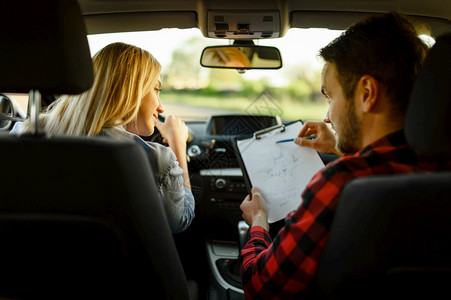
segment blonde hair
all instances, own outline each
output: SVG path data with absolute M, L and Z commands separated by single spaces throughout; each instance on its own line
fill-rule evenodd
M 46 113 L 41 115 L 41 124 L 45 132 L 58 134 L 79 135 L 98 135 L 103 128 L 125 125 L 135 119 L 138 113 L 142 100 L 158 82 L 161 66 L 157 60 L 148 52 L 138 47 L 122 43 L 113 43 L 105 47 L 95 54 L 93 58 L 94 74 L 94 81 L 92 87 L 84 93 L 79 95 L 65 95 L 50 105 Z

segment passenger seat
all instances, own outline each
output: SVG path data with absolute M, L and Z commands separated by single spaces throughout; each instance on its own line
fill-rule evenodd
M 317 275 L 313 283 L 312 299 L 440 299 L 449 295 L 449 285 L 451 276 L 451 171 L 448 169 L 440 172 L 378 176 L 355 179 L 346 186 L 340 198 L 327 242 L 319 264 Z M 451 161 L 451 132 L 449 122 L 451 114 L 451 32 L 438 38 L 434 46 L 430 51 L 414 87 L 408 109 L 405 130 L 406 138 L 416 153 L 425 159 L 437 159 L 445 163 Z

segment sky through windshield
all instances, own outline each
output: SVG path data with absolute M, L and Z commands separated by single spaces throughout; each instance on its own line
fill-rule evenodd
M 199 29 L 164 29 L 157 31 L 106 34 L 92 35 L 88 36 L 92 55 L 108 44 L 113 42 L 120 41 L 138 46 L 152 53 L 159 61 L 162 65 L 163 69 L 170 64 L 173 50 L 179 48 L 184 47 L 187 41 L 196 36 L 202 37 L 201 33 Z M 318 49 L 326 45 L 341 33 L 341 31 L 322 29 L 290 29 L 286 35 L 282 38 L 268 39 L 255 42 L 258 44 L 277 47 L 281 52 L 283 62 L 300 64 L 306 67 L 312 68 L 312 71 L 320 69 L 323 64 L 317 58 Z M 248 78 L 257 78 L 261 76 L 268 76 L 268 70 L 250 70 L 243 75 Z M 223 44 L 229 41 L 214 39 L 206 39 L 208 45 Z M 272 71 L 271 79 L 276 86 L 279 77 L 278 71 Z

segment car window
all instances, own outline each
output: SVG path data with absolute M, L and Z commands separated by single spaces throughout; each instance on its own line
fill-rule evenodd
M 198 29 L 164 29 L 156 31 L 90 35 L 88 39 L 93 55 L 103 47 L 110 43 L 119 41 L 135 45 L 147 50 L 157 58 L 162 65 L 162 75 L 163 87 L 161 98 L 165 108 L 165 114 L 174 114 L 187 121 L 207 119 L 211 115 L 237 112 L 241 113 L 279 115 L 284 121 L 314 119 L 323 119 L 328 106 L 320 90 L 320 76 L 322 63 L 317 57 L 318 50 L 339 35 L 341 31 L 322 29 L 291 29 L 283 38 L 259 40 L 254 43 L 261 45 L 279 47 L 282 56 L 283 66 L 280 70 L 249 70 L 242 74 L 235 70 L 215 69 L 205 68 L 200 65 L 200 56 L 204 47 L 211 45 L 231 44 L 229 40 L 205 38 Z
M 301 120 L 322 120 L 327 110 L 327 104 L 320 90 L 320 72 L 323 64 L 317 57 L 318 50 L 339 35 L 343 31 L 323 29 L 303 29 L 291 28 L 283 38 L 268 39 L 255 42 L 260 45 L 279 47 L 284 65 L 280 70 L 249 70 L 242 74 L 235 70 L 211 69 L 202 67 L 199 60 L 203 48 L 210 45 L 230 44 L 230 40 L 210 39 L 203 37 L 199 29 L 164 29 L 157 31 L 129 32 L 121 33 L 89 35 L 88 39 L 92 55 L 108 44 L 115 42 L 124 42 L 141 47 L 154 55 L 162 65 L 163 88 L 161 95 L 165 108 L 165 114 L 175 114 L 186 121 L 205 120 L 215 114 L 239 113 L 279 115 L 284 121 Z M 9 94 L 10 97 L 15 100 L 25 114 L 27 113 L 28 94 Z M 436 41 L 426 34 L 419 36 L 431 47 Z

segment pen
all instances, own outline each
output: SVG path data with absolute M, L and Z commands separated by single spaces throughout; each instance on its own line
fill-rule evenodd
M 276 141 L 276 143 L 282 143 L 294 141 L 293 137 L 292 139 L 285 139 Z

